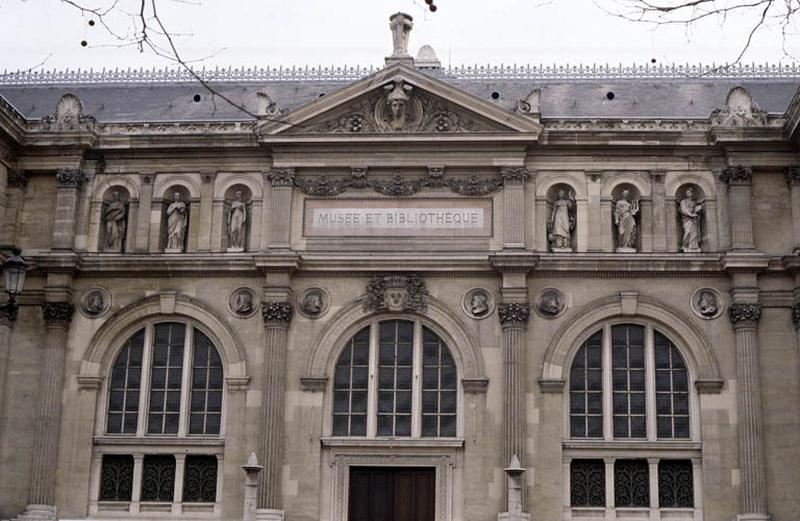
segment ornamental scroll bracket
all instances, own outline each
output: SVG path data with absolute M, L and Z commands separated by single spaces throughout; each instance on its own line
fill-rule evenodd
M 416 275 L 403 275 L 394 274 L 374 276 L 367 285 L 367 298 L 364 304 L 365 310 L 375 312 L 395 312 L 410 311 L 423 312 L 427 309 L 428 291 L 422 279 Z

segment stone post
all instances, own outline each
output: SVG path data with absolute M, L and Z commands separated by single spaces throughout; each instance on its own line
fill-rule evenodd
M 290 231 L 293 183 L 295 174 L 295 168 L 273 168 L 268 175 L 268 179 L 272 186 L 272 232 L 269 247 L 275 249 L 288 249 L 290 241 Z
M 748 167 L 737 166 L 724 169 L 719 177 L 721 181 L 729 185 L 728 197 L 729 201 L 731 240 L 731 246 L 733 250 L 754 249 L 752 222 L 751 201 L 751 191 L 752 169 Z
M 46 302 L 43 306 L 43 316 L 45 323 L 45 337 L 41 363 L 41 368 L 35 430 L 34 434 L 33 457 L 29 498 L 29 505 L 19 519 L 56 519 L 55 492 L 55 483 L 61 414 L 61 398 L 63 387 L 67 334 L 75 307 L 70 302 Z
M 56 197 L 53 244 L 53 249 L 73 249 L 76 230 L 76 220 L 78 201 L 78 191 L 80 187 L 86 180 L 86 175 L 79 169 L 65 169 L 58 172 L 56 176 L 58 185 Z
M 503 444 L 502 459 L 504 463 L 511 461 L 514 456 L 518 457 L 520 463 L 524 468 L 525 454 L 526 425 L 525 406 L 525 385 L 526 377 L 525 354 L 525 334 L 530 314 L 530 305 L 526 303 L 501 303 L 497 311 L 503 332 L 504 389 L 503 394 Z M 523 496 L 522 504 L 524 505 L 524 483 L 522 484 Z
M 283 440 L 285 380 L 287 353 L 287 330 L 293 314 L 292 306 L 286 302 L 263 302 L 262 309 L 265 328 L 263 398 L 262 407 L 262 431 L 259 450 L 260 460 L 265 464 L 265 471 L 260 475 L 258 505 L 262 509 L 280 510 L 281 504 L 281 474 L 284 444 Z
M 790 188 L 791 198 L 791 211 L 794 247 L 793 250 L 794 254 L 800 253 L 800 166 L 792 166 L 787 169 L 785 175 Z
M 738 422 L 737 420 L 739 465 L 741 474 L 739 513 L 737 518 L 741 521 L 765 521 L 769 518 L 766 505 L 765 460 L 763 445 L 762 410 L 759 373 L 758 324 L 761 313 L 761 304 L 750 302 L 736 302 L 737 296 L 734 289 L 734 302 L 729 309 L 729 315 L 735 335 L 736 353 Z
M 520 249 L 525 247 L 525 220 L 526 214 L 524 193 L 525 183 L 529 178 L 529 173 L 525 167 L 504 167 L 500 169 L 500 174 L 503 180 L 504 210 L 504 249 Z
M 263 469 L 263 466 L 259 465 L 255 453 L 251 453 L 246 463 L 242 468 L 246 472 L 244 498 L 243 521 L 255 521 L 256 517 L 258 486 L 258 479 L 259 475 Z
M 507 511 L 498 514 L 498 521 L 530 521 L 530 514 L 523 512 L 524 508 L 523 497 L 523 478 L 525 471 L 521 464 L 519 459 L 516 454 L 512 456 L 509 467 L 504 469 L 507 477 Z

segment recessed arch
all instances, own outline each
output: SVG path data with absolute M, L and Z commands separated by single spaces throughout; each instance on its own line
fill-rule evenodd
M 607 178 L 601 188 L 601 197 L 606 198 L 611 198 L 613 192 L 616 187 L 622 184 L 629 184 L 634 186 L 639 192 L 640 197 L 648 198 L 651 197 L 651 185 L 648 178 L 646 182 L 640 174 L 632 172 L 619 172 Z
M 113 175 L 111 176 L 98 176 L 99 178 L 93 187 L 93 194 L 92 199 L 96 201 L 102 201 L 104 194 L 116 187 L 121 187 L 127 190 L 131 200 L 138 200 L 139 194 L 138 184 L 133 181 L 129 176 L 121 176 Z
M 263 196 L 261 186 L 252 175 L 243 173 L 236 173 L 232 174 L 219 174 L 216 179 L 214 194 L 214 200 L 223 200 L 227 190 L 233 186 L 239 184 L 246 186 L 250 190 L 252 200 L 261 200 Z
M 546 197 L 551 187 L 557 184 L 567 184 L 574 190 L 577 198 L 584 198 L 587 196 L 585 184 L 585 180 L 573 175 L 566 173 L 557 172 L 538 176 L 536 186 L 536 197 Z
M 436 299 L 429 296 L 427 310 L 420 314 L 405 312 L 401 314 L 382 314 L 380 318 L 419 318 L 428 327 L 446 342 L 458 368 L 461 381 L 485 379 L 485 365 L 479 348 L 458 318 Z M 345 306 L 331 318 L 326 326 L 312 342 L 313 347 L 307 363 L 304 379 L 319 380 L 327 377 L 335 364 L 340 352 L 347 340 L 377 315 L 364 309 L 365 295 Z
M 665 191 L 668 197 L 675 198 L 680 187 L 687 184 L 695 184 L 702 190 L 705 199 L 716 199 L 716 192 L 714 186 L 706 177 L 693 173 L 683 173 L 673 176 L 668 176 L 665 185 Z
M 166 190 L 177 185 L 185 188 L 189 193 L 191 199 L 195 200 L 199 200 L 200 196 L 200 189 L 194 176 L 186 174 L 160 174 L 156 176 L 153 193 L 153 198 L 156 200 L 164 199 Z
M 223 360 L 227 381 L 232 382 L 237 381 L 243 383 L 248 378 L 245 351 L 238 337 L 218 314 L 199 300 L 183 295 L 164 294 L 147 297 L 123 308 L 101 326 L 92 339 L 81 362 L 78 378 L 89 380 L 102 378 L 108 371 L 122 342 L 139 328 L 145 320 L 155 317 L 183 317 L 190 318 L 202 324 L 204 333 L 209 335 Z
M 685 316 L 679 311 L 652 297 L 622 293 L 596 300 L 576 310 L 574 319 L 566 322 L 553 336 L 545 354 L 540 383 L 545 390 L 559 390 L 565 380 L 572 357 L 586 337 L 594 332 L 606 321 L 619 318 L 642 319 L 649 321 L 672 340 L 696 376 L 696 384 L 699 392 L 719 392 L 723 383 L 718 361 L 711 345 L 700 330 Z

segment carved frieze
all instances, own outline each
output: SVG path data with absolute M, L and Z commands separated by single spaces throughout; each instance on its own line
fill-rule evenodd
M 291 320 L 293 315 L 293 309 L 290 303 L 283 302 L 264 302 L 262 305 L 262 313 L 265 323 L 276 322 L 288 324 Z
M 719 175 L 720 181 L 727 184 L 750 184 L 753 175 L 751 167 L 737 166 L 731 166 L 724 169 Z
M 730 305 L 729 310 L 729 318 L 734 326 L 741 324 L 756 323 L 759 321 L 761 314 L 761 305 L 756 303 L 735 303 Z
M 64 169 L 57 172 L 56 177 L 59 186 L 64 187 L 78 187 L 86 182 L 87 178 L 84 172 L 78 169 Z
M 446 184 L 451 190 L 461 195 L 470 196 L 484 196 L 497 190 L 503 185 L 503 178 L 499 176 L 488 177 L 484 176 L 472 175 L 467 177 L 449 179 Z
M 423 282 L 417 275 L 388 275 L 373 277 L 367 285 L 367 298 L 364 306 L 366 310 L 376 312 L 392 311 L 397 312 L 409 310 L 421 312 L 427 308 L 428 291 Z
M 410 196 L 418 192 L 422 189 L 424 181 L 412 178 L 405 178 L 399 175 L 396 175 L 389 179 L 380 179 L 372 181 L 369 185 L 377 192 L 388 196 L 397 197 Z
M 428 166 L 428 178 L 426 181 L 426 186 L 433 188 L 440 188 L 448 185 L 444 177 L 445 171 L 445 167 L 433 166 Z
M 43 313 L 43 317 L 45 322 L 48 326 L 53 325 L 57 325 L 68 326 L 71 320 L 74 312 L 74 305 L 68 302 L 47 302 L 42 305 Z
M 531 308 L 529 303 L 501 303 L 498 308 L 498 314 L 501 325 L 506 326 L 525 326 L 529 320 Z
M 324 175 L 316 177 L 295 177 L 294 182 L 294 186 L 307 194 L 315 196 L 333 196 L 338 195 L 346 191 L 352 184 L 352 180 L 345 178 L 335 178 Z
M 351 167 L 351 173 L 350 186 L 353 188 L 360 189 L 368 187 L 367 178 L 367 167 Z

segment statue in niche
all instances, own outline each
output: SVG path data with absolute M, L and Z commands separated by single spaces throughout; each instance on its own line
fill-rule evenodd
M 697 307 L 699 310 L 701 315 L 708 318 L 716 316 L 718 310 L 717 297 L 710 291 L 702 291 L 699 296 Z
M 470 304 L 470 309 L 472 313 L 475 317 L 482 317 L 486 315 L 489 311 L 489 302 L 488 295 L 481 291 L 476 291 L 472 296 Z
M 247 212 L 246 204 L 242 199 L 242 191 L 236 191 L 234 200 L 230 203 L 230 207 L 227 224 L 228 240 L 228 251 L 244 251 L 246 230 Z
M 173 193 L 173 202 L 171 202 L 166 211 L 168 220 L 167 227 L 167 241 L 166 252 L 183 252 L 184 248 L 187 225 L 188 209 L 187 204 L 181 200 L 181 195 L 178 191 Z
M 630 201 L 630 191 L 626 189 L 622 191 L 620 199 L 613 203 L 614 207 L 614 223 L 617 228 L 617 232 L 618 246 L 616 251 L 622 253 L 636 252 L 636 231 L 637 227 L 635 217 L 639 211 L 639 201 Z
M 571 248 L 572 232 L 575 226 L 575 219 L 573 216 L 573 211 L 575 207 L 575 195 L 573 191 L 568 192 L 563 188 L 558 190 L 556 201 L 553 202 L 552 212 L 547 224 L 548 230 L 548 238 L 553 252 L 572 252 Z
M 103 217 L 105 225 L 105 251 L 122 252 L 126 228 L 127 209 L 124 201 L 121 199 L 119 191 L 114 191 L 111 196 L 111 201 L 108 202 L 103 212 Z
M 683 229 L 682 248 L 684 252 L 696 253 L 701 251 L 700 246 L 701 234 L 700 221 L 703 209 L 702 204 L 694 199 L 694 192 L 692 188 L 688 188 L 685 192 L 684 197 L 679 203 L 679 213 Z

